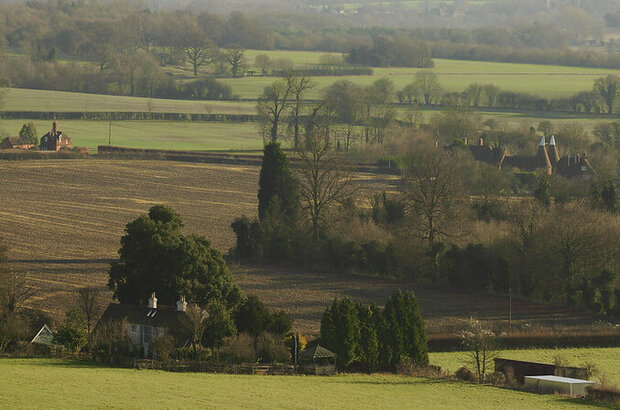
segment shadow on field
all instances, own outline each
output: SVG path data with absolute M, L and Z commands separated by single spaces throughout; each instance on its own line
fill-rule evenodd
M 99 259 L 18 259 L 8 260 L 8 263 L 27 264 L 61 264 L 59 265 L 68 264 L 108 264 L 117 260 L 115 259 L 97 258 Z

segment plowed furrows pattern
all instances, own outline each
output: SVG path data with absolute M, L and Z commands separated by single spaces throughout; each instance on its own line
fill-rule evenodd
M 171 206 L 180 213 L 186 225 L 185 232 L 206 235 L 214 246 L 224 252 L 234 245 L 234 235 L 230 227 L 231 220 L 241 215 L 255 216 L 256 212 L 259 167 L 156 161 L 75 160 L 43 161 L 0 162 L 0 236 L 10 247 L 10 257 L 18 269 L 28 273 L 33 284 L 39 291 L 31 301 L 32 306 L 61 317 L 73 300 L 77 288 L 87 285 L 105 286 L 110 261 L 116 258 L 125 224 L 148 211 L 152 205 L 164 203 Z M 365 198 L 383 190 L 394 191 L 398 177 L 357 174 L 355 180 L 360 189 L 359 195 Z M 320 284 L 307 282 L 308 289 L 297 294 L 281 291 L 273 282 L 269 289 L 265 289 L 265 299 L 273 298 L 273 292 L 301 299 L 289 303 L 304 303 L 304 294 L 319 291 Z M 303 312 L 297 312 L 300 325 L 314 326 L 314 318 L 310 319 Z M 242 288 L 256 292 L 252 285 L 241 282 Z M 316 312 L 324 308 L 311 303 Z
M 33 285 L 40 290 L 31 301 L 32 306 L 58 314 L 70 304 L 74 290 L 83 285 L 105 286 L 110 260 L 116 258 L 125 224 L 146 212 L 153 204 L 168 204 L 180 213 L 186 225 L 185 232 L 205 235 L 211 239 L 214 246 L 225 253 L 234 243 L 234 236 L 229 224 L 234 218 L 243 214 L 253 216 L 256 211 L 256 198 L 259 168 L 204 164 L 192 164 L 158 161 L 114 161 L 100 160 L 78 161 L 58 161 L 0 162 L 0 236 L 10 247 L 10 257 L 17 268 L 29 273 Z

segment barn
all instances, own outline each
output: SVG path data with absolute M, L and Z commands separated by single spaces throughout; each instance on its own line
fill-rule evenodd
M 35 147 L 35 144 L 24 140 L 20 137 L 6 137 L 0 144 L 0 149 L 30 149 Z

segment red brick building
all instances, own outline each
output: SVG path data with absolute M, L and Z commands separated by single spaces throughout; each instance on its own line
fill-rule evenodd
M 41 142 L 39 148 L 40 150 L 49 151 L 58 151 L 62 149 L 72 149 L 72 142 L 70 138 L 62 131 L 58 129 L 58 122 L 54 120 L 52 130 L 46 134 L 41 138 Z
M 35 144 L 25 141 L 20 137 L 8 137 L 0 142 L 0 149 L 30 149 L 35 147 Z

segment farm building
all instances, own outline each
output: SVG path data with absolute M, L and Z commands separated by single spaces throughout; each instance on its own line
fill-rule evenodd
M 53 121 L 52 130 L 46 134 L 41 138 L 41 142 L 39 148 L 40 150 L 49 151 L 58 151 L 62 149 L 72 149 L 72 142 L 70 138 L 62 131 L 58 129 L 58 125 L 57 121 Z
M 140 306 L 134 305 L 113 303 L 109 305 L 99 321 L 98 326 L 104 323 L 116 321 L 123 323 L 124 330 L 126 333 L 132 349 L 143 349 L 144 357 L 148 357 L 149 353 L 149 345 L 156 337 L 166 334 L 179 334 L 182 326 L 187 306 L 187 303 L 182 296 L 178 302 L 176 308 L 168 306 L 158 306 L 155 293 L 152 293 L 147 306 Z
M 595 382 L 586 380 L 550 375 L 543 375 L 541 376 L 525 376 L 525 387 L 534 391 L 545 394 L 565 394 L 573 396 L 585 396 L 587 387 L 595 384 Z
M 530 171 L 541 170 L 547 175 L 557 174 L 569 178 L 580 177 L 586 181 L 596 174 L 589 161 L 586 153 L 573 155 L 567 154 L 561 157 L 556 142 L 555 137 L 552 136 L 547 144 L 545 136 L 541 138 L 536 155 L 531 156 L 523 155 L 511 155 L 509 151 L 504 147 L 493 147 L 484 144 L 484 139 L 480 138 L 478 144 L 468 144 L 466 139 L 464 144 L 471 153 L 473 157 L 476 161 L 485 162 L 502 169 L 506 167 L 512 167 L 517 169 Z M 451 151 L 460 144 L 453 144 L 445 148 L 447 151 Z
M 0 144 L 0 149 L 30 149 L 35 147 L 35 144 L 31 143 L 32 142 L 25 141 L 20 137 L 6 137 Z

